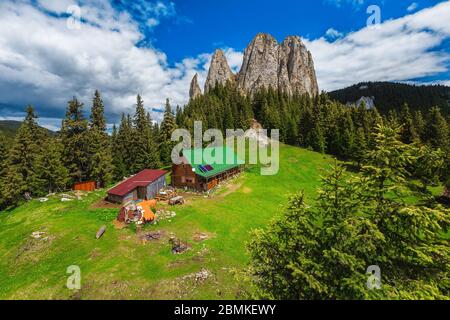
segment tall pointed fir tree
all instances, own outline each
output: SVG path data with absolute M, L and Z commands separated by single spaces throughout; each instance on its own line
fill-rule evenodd
M 421 111 L 415 111 L 413 115 L 413 123 L 417 134 L 420 141 L 423 141 L 425 137 L 425 132 L 426 124 L 425 120 Z
M 38 176 L 37 159 L 42 149 L 41 147 L 44 136 L 42 131 L 36 121 L 37 117 L 32 106 L 28 106 L 26 110 L 26 116 L 15 137 L 12 146 L 9 151 L 5 166 L 7 167 L 1 190 L 5 205 L 17 205 L 23 198 L 26 193 L 33 195 L 39 194 L 40 181 Z
M 117 138 L 113 145 L 114 162 L 115 170 L 115 180 L 121 180 L 125 177 L 133 173 L 133 165 L 134 161 L 133 152 L 134 145 L 133 140 L 133 128 L 131 116 L 129 115 L 122 114 L 121 122 L 117 134 Z
M 123 179 L 127 174 L 121 148 L 121 144 L 119 140 L 119 134 L 116 125 L 114 124 L 113 126 L 111 140 L 111 147 L 113 155 L 112 166 L 113 164 L 113 180 L 115 181 L 119 181 Z
M 88 123 L 83 114 L 83 104 L 79 102 L 77 98 L 74 97 L 71 101 L 69 101 L 65 117 L 62 122 L 61 136 L 63 147 L 63 161 L 69 172 L 70 182 L 81 182 L 89 178 L 91 163 L 89 146 L 88 127 Z
M 69 173 L 62 161 L 62 153 L 63 147 L 59 138 L 52 138 L 46 140 L 43 147 L 44 150 L 37 159 L 37 165 L 39 181 L 42 190 L 46 193 L 60 192 L 66 189 L 69 178 Z
M 351 157 L 357 164 L 359 168 L 364 160 L 364 158 L 367 152 L 367 141 L 364 130 L 361 126 L 356 131 L 354 141 L 353 148 L 351 152 Z
M 0 134 L 0 185 L 3 185 L 4 183 L 6 171 L 6 159 L 7 161 L 9 147 L 7 145 L 7 139 L 4 135 Z M 5 199 L 4 201 L 3 196 L 1 190 L 1 186 L 0 189 L 0 210 L 4 209 L 5 203 Z
M 131 167 L 133 174 L 145 169 L 154 169 L 160 166 L 158 148 L 156 138 L 152 133 L 152 120 L 145 110 L 143 100 L 139 94 L 137 97 L 136 112 L 133 121 L 133 128 L 132 153 L 131 155 L 133 159 Z
M 2 134 L 0 134 L 0 180 L 2 179 L 5 173 L 6 164 L 6 160 L 8 156 L 8 152 L 9 148 L 7 137 Z
M 171 157 L 171 153 L 173 148 L 176 143 L 171 141 L 171 137 L 172 133 L 177 127 L 176 121 L 170 105 L 169 99 L 167 99 L 165 109 L 163 120 L 159 129 L 160 150 L 161 160 L 164 165 L 168 165 L 172 163 Z
M 419 136 L 415 127 L 414 124 L 413 118 L 410 112 L 408 105 L 405 103 L 402 107 L 400 114 L 400 121 L 403 126 L 401 132 L 401 139 L 403 143 L 410 144 L 419 140 Z
M 437 107 L 433 107 L 430 111 L 427 118 L 427 123 L 425 131 L 425 136 L 426 142 L 430 144 L 435 148 L 439 148 L 444 151 L 448 150 L 450 142 L 449 141 L 449 128 L 448 124 L 446 120 L 442 115 L 440 109 Z
M 104 116 L 104 106 L 99 92 L 96 90 L 93 100 L 93 104 L 91 110 L 89 133 L 89 138 L 90 168 L 89 172 L 90 178 L 97 182 L 102 187 L 106 186 L 112 181 L 113 177 L 112 153 L 110 139 L 106 131 L 106 122 Z

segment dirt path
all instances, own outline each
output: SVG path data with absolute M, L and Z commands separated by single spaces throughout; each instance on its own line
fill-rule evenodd
M 243 182 L 236 183 L 230 182 L 224 187 L 226 187 L 226 191 L 222 192 L 216 196 L 218 197 L 216 198 L 223 198 L 231 194 L 241 188 L 243 184 Z

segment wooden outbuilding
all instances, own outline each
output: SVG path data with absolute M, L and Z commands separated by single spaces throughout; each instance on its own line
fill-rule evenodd
M 222 182 L 240 173 L 243 169 L 243 163 L 229 147 L 216 147 L 201 149 L 183 149 L 182 163 L 178 165 L 173 164 L 172 169 L 171 183 L 173 187 L 180 188 L 186 188 L 204 192 L 211 190 Z M 215 163 L 207 163 L 204 159 L 204 155 L 210 155 L 216 159 L 220 159 Z
M 96 188 L 96 182 L 94 181 L 88 181 L 84 182 L 79 182 L 74 184 L 73 186 L 73 190 L 78 191 L 94 191 Z
M 108 201 L 116 203 L 126 203 L 130 201 L 145 200 L 153 199 L 158 193 L 162 189 L 166 187 L 166 176 L 168 172 L 164 170 L 154 170 L 146 169 L 124 181 L 120 183 L 108 191 Z

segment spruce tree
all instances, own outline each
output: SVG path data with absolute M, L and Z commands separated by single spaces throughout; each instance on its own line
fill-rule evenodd
M 222 129 L 223 127 L 222 131 L 229 129 L 234 129 L 234 121 L 231 107 L 227 104 L 226 103 L 223 110 L 224 114 L 223 122 Z
M 404 104 L 401 110 L 400 117 L 400 121 L 403 126 L 402 128 L 401 135 L 401 140 L 405 143 L 410 144 L 414 142 L 419 140 L 419 136 L 414 125 L 413 117 L 412 116 L 409 110 L 408 104 Z
M 7 137 L 2 134 L 0 134 L 0 182 L 5 173 L 6 164 L 6 160 L 8 156 L 9 145 Z
M 106 122 L 104 116 L 104 106 L 99 92 L 95 90 L 91 112 L 89 130 L 89 142 L 90 166 L 89 173 L 90 179 L 94 180 L 102 187 L 107 185 L 113 180 L 113 165 L 111 145 L 109 137 L 106 131 Z
M 118 170 L 116 173 L 116 180 L 122 180 L 124 177 L 133 173 L 132 169 L 134 161 L 133 152 L 134 147 L 133 136 L 134 138 L 132 120 L 130 115 L 122 114 L 121 122 L 119 128 L 116 141 L 113 146 L 113 150 L 116 169 Z
M 163 120 L 159 129 L 159 135 L 161 160 L 164 165 L 168 165 L 172 163 L 171 154 L 172 150 L 176 143 L 171 141 L 171 137 L 172 133 L 177 127 L 177 125 L 168 99 L 167 98 Z
M 444 151 L 448 150 L 449 144 L 449 127 L 446 120 L 442 115 L 440 110 L 437 106 L 431 109 L 427 118 L 427 123 L 425 133 L 425 141 L 430 144 L 435 148 L 439 148 Z
M 26 110 L 26 116 L 19 129 L 14 139 L 14 141 L 10 149 L 5 163 L 6 171 L 2 186 L 2 195 L 5 205 L 16 205 L 22 200 L 25 194 L 36 195 L 40 193 L 39 187 L 40 187 L 39 178 L 37 172 L 37 158 L 42 150 L 41 146 L 42 142 L 42 132 L 39 127 L 36 120 L 37 119 L 32 106 L 28 106 Z
M 62 123 L 61 136 L 63 147 L 63 161 L 69 172 L 70 181 L 71 183 L 84 181 L 90 178 L 91 161 L 88 131 L 88 123 L 83 114 L 83 104 L 79 102 L 77 98 L 74 97 L 71 101 L 69 101 L 65 117 Z
M 112 147 L 112 153 L 114 156 L 112 161 L 113 167 L 113 181 L 120 181 L 127 175 L 127 171 L 125 166 L 123 150 L 119 135 L 116 125 L 114 123 L 113 127 L 111 140 L 112 144 L 111 149 Z M 125 116 L 122 115 L 122 122 Z
M 355 147 L 355 131 L 352 119 L 349 113 L 345 113 L 347 114 L 341 119 L 340 124 L 340 136 L 341 138 L 339 152 L 339 156 L 345 159 L 349 159 L 350 158 Z
M 426 124 L 425 120 L 421 111 L 415 111 L 413 117 L 413 123 L 418 137 L 420 141 L 424 141 L 425 137 L 425 130 Z
M 133 159 L 131 166 L 132 173 L 137 173 L 145 169 L 154 169 L 160 166 L 157 138 L 152 135 L 153 127 L 152 120 L 149 114 L 146 113 L 143 100 L 139 94 L 137 97 L 136 112 L 133 121 L 133 131 L 132 152 L 131 156 Z
M 392 297 L 412 299 L 440 299 L 448 293 L 448 266 L 450 262 L 450 250 L 446 242 L 441 235 L 446 232 L 450 221 L 450 211 L 430 202 L 429 192 L 419 192 L 415 189 L 411 189 L 410 177 L 414 175 L 410 170 L 412 164 L 420 160 L 414 147 L 403 144 L 400 140 L 400 129 L 380 125 L 375 128 L 375 135 L 376 147 L 368 153 L 367 164 L 363 167 L 361 180 L 366 190 L 364 199 L 365 207 L 371 209 L 371 218 L 384 237 L 383 245 L 378 249 L 379 254 L 371 260 L 382 268 L 384 283 L 382 294 Z M 403 201 L 413 195 L 418 199 L 413 203 Z
M 104 106 L 103 101 L 101 98 L 100 92 L 97 89 L 94 94 L 93 102 L 91 110 L 90 121 L 90 127 L 91 129 L 95 129 L 101 132 L 106 132 L 106 123 L 104 115 Z
M 7 171 L 6 170 L 6 162 L 8 155 L 9 146 L 7 144 L 7 139 L 4 135 L 0 134 L 0 185 L 4 185 L 5 175 Z M 0 186 L 0 210 L 4 209 L 5 205 L 5 200 L 2 193 L 2 189 Z
M 419 194 L 412 189 L 409 181 L 411 164 L 417 161 L 414 147 L 400 142 L 400 129 L 380 125 L 375 128 L 374 140 L 376 147 L 368 152 L 361 176 L 348 176 L 343 168 L 335 165 L 323 179 L 316 204 L 310 207 L 306 203 L 302 193 L 292 197 L 283 216 L 274 221 L 267 229 L 254 231 L 249 246 L 250 252 L 249 281 L 255 286 L 248 291 L 254 298 L 281 299 L 448 299 L 448 266 L 450 262 L 450 249 L 447 242 L 442 236 L 447 230 L 450 223 L 450 210 L 422 199 L 430 199 L 427 193 Z M 377 264 L 381 270 L 381 289 L 371 291 L 365 286 L 368 280 L 367 267 Z M 415 201 L 403 201 L 414 193 L 417 197 Z
M 314 127 L 312 131 L 310 131 L 307 135 L 307 143 L 314 151 L 322 153 L 325 153 L 326 145 L 325 138 L 323 132 L 323 130 L 320 123 L 316 122 Z
M 69 174 L 62 161 L 62 154 L 63 146 L 58 138 L 46 139 L 43 149 L 44 150 L 37 159 L 37 170 L 42 190 L 46 193 L 51 193 L 64 191 L 67 187 L 67 184 L 69 180 Z
M 445 160 L 444 153 L 440 150 L 433 150 L 430 146 L 426 145 L 422 145 L 415 143 L 413 151 L 415 155 L 415 160 L 412 166 L 413 177 L 420 181 L 422 185 L 422 192 L 428 193 L 427 187 L 430 185 L 437 186 L 442 175 L 445 169 Z
M 365 155 L 367 152 L 367 141 L 363 127 L 359 127 L 356 131 L 353 150 L 352 150 L 351 154 L 351 158 L 357 163 L 358 167 L 359 167 L 364 160 Z

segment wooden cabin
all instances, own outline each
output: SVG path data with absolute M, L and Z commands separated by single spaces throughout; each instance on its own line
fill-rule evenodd
M 182 163 L 178 165 L 173 164 L 172 169 L 171 183 L 173 187 L 180 188 L 185 188 L 192 189 L 197 191 L 204 192 L 211 190 L 222 182 L 240 173 L 243 169 L 243 163 L 229 147 L 216 147 L 212 148 L 198 149 L 183 149 Z M 205 163 L 203 155 L 206 154 L 216 155 L 220 152 L 219 158 L 223 159 L 217 163 Z
M 154 198 L 160 190 L 166 187 L 166 179 L 167 171 L 161 170 L 152 170 L 146 169 L 126 180 L 120 183 L 108 191 L 108 201 L 116 203 L 125 203 L 130 201 L 143 200 L 149 200 Z

